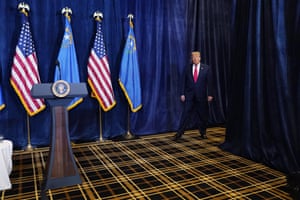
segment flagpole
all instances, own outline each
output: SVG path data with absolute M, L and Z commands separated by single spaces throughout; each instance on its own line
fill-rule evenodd
M 133 139 L 135 139 L 137 137 L 133 135 L 130 131 L 130 110 L 128 106 L 128 118 L 127 127 L 127 131 L 124 137 L 126 140 Z
M 99 127 L 100 131 L 99 140 L 101 143 L 103 141 L 103 137 L 102 126 L 102 113 L 100 105 L 98 108 L 99 108 Z
M 128 140 L 133 139 L 139 139 L 139 137 L 135 135 L 130 132 L 130 112 L 131 114 L 130 109 L 128 105 L 128 118 L 127 127 L 127 131 L 125 135 L 124 136 L 123 135 L 124 139 Z
M 128 105 L 128 119 L 127 128 L 127 132 L 124 137 L 126 140 L 134 139 L 138 139 L 138 137 L 134 135 L 130 132 L 130 118 L 131 120 L 130 115 L 130 108 Z M 127 18 L 129 18 L 129 22 L 130 26 L 133 26 L 133 22 L 132 21 L 134 17 L 133 14 L 128 14 Z
M 33 149 L 32 144 L 31 146 L 31 141 L 30 126 L 29 117 L 27 113 L 27 145 L 26 150 L 28 151 L 32 151 Z
M 130 109 L 128 106 L 128 117 L 127 128 L 127 132 L 125 136 L 125 139 L 133 139 L 135 136 L 131 134 L 130 129 Z M 134 15 L 130 14 L 126 17 L 128 17 L 130 22 L 129 22 L 131 26 L 132 22 L 133 16 Z
M 28 151 L 32 151 L 33 149 L 32 145 L 31 144 L 31 140 L 30 127 L 30 123 L 29 116 L 30 115 L 26 114 L 26 118 L 27 132 L 27 145 L 26 150 Z M 23 2 L 22 2 L 18 4 L 18 10 L 23 13 L 27 16 L 28 16 L 28 13 L 30 9 L 29 5 Z
M 102 142 L 103 140 L 102 124 L 102 112 L 100 104 L 98 107 L 99 111 L 99 142 Z M 93 16 L 96 21 L 101 21 L 103 18 L 103 14 L 100 12 L 94 12 Z
M 100 131 L 99 129 L 100 134 L 99 137 L 99 141 L 102 142 L 103 140 L 102 124 L 102 114 L 101 107 L 100 105 L 98 106 L 99 110 L 99 127 Z M 96 12 L 98 11 L 94 12 L 93 16 L 96 21 L 101 21 L 103 18 L 103 14 L 100 12 Z
M 102 112 L 100 104 L 98 107 L 99 111 L 99 142 L 102 142 L 103 140 L 102 124 Z M 93 16 L 96 21 L 101 21 L 103 18 L 103 14 L 101 12 L 97 11 L 95 12 L 94 12 Z

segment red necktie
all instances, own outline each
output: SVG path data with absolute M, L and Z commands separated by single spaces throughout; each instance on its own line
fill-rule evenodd
M 194 65 L 194 75 L 193 73 L 194 82 L 196 82 L 198 77 L 198 70 L 197 65 Z

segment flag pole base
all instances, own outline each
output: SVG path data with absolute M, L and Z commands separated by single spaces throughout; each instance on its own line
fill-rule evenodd
M 119 135 L 110 139 L 113 141 L 124 141 L 128 140 L 139 139 L 139 137 L 132 134 L 128 131 L 128 132 L 122 135 Z
M 28 144 L 25 150 L 28 151 L 33 151 L 34 149 L 32 145 L 30 144 Z
M 123 136 L 124 138 L 124 140 L 139 139 L 139 137 L 134 135 L 129 132 L 131 131 L 127 131 L 127 133 Z

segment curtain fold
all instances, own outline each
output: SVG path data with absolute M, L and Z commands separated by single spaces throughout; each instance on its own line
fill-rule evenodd
M 258 162 L 262 162 L 277 169 L 288 172 L 299 170 L 299 148 L 296 147 L 299 140 L 299 135 L 297 131 L 299 124 L 296 112 L 299 101 L 295 102 L 295 93 L 299 88 L 299 84 L 297 85 L 299 78 L 296 67 L 296 56 L 293 52 L 295 47 L 292 42 L 296 29 L 294 29 L 295 23 L 292 23 L 296 18 L 291 19 L 290 16 L 296 16 L 296 2 L 288 1 L 255 1 L 250 0 L 246 1 L 235 1 L 234 7 L 235 13 L 233 19 L 233 43 L 230 68 L 231 73 L 229 77 L 230 86 L 229 97 L 229 111 L 225 144 L 220 145 L 222 148 L 236 154 L 244 156 Z

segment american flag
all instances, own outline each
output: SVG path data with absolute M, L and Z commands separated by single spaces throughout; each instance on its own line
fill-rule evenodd
M 32 36 L 30 30 L 30 26 L 27 15 L 26 13 L 22 13 L 22 26 L 21 31 L 13 60 L 13 64 L 12 65 L 10 82 L 21 101 L 25 109 L 30 116 L 32 116 L 38 113 L 45 108 L 44 99 L 36 99 L 31 96 L 31 90 L 34 84 L 37 84 L 41 82 L 39 76 L 37 58 L 33 41 Z
M 93 94 L 100 104 L 103 110 L 106 111 L 110 110 L 116 103 L 112 86 L 111 81 L 111 77 L 109 65 L 108 60 L 105 49 L 101 22 L 97 20 L 97 29 L 93 47 L 91 50 L 90 55 L 88 61 L 88 82 L 92 90 L 92 94 Z

